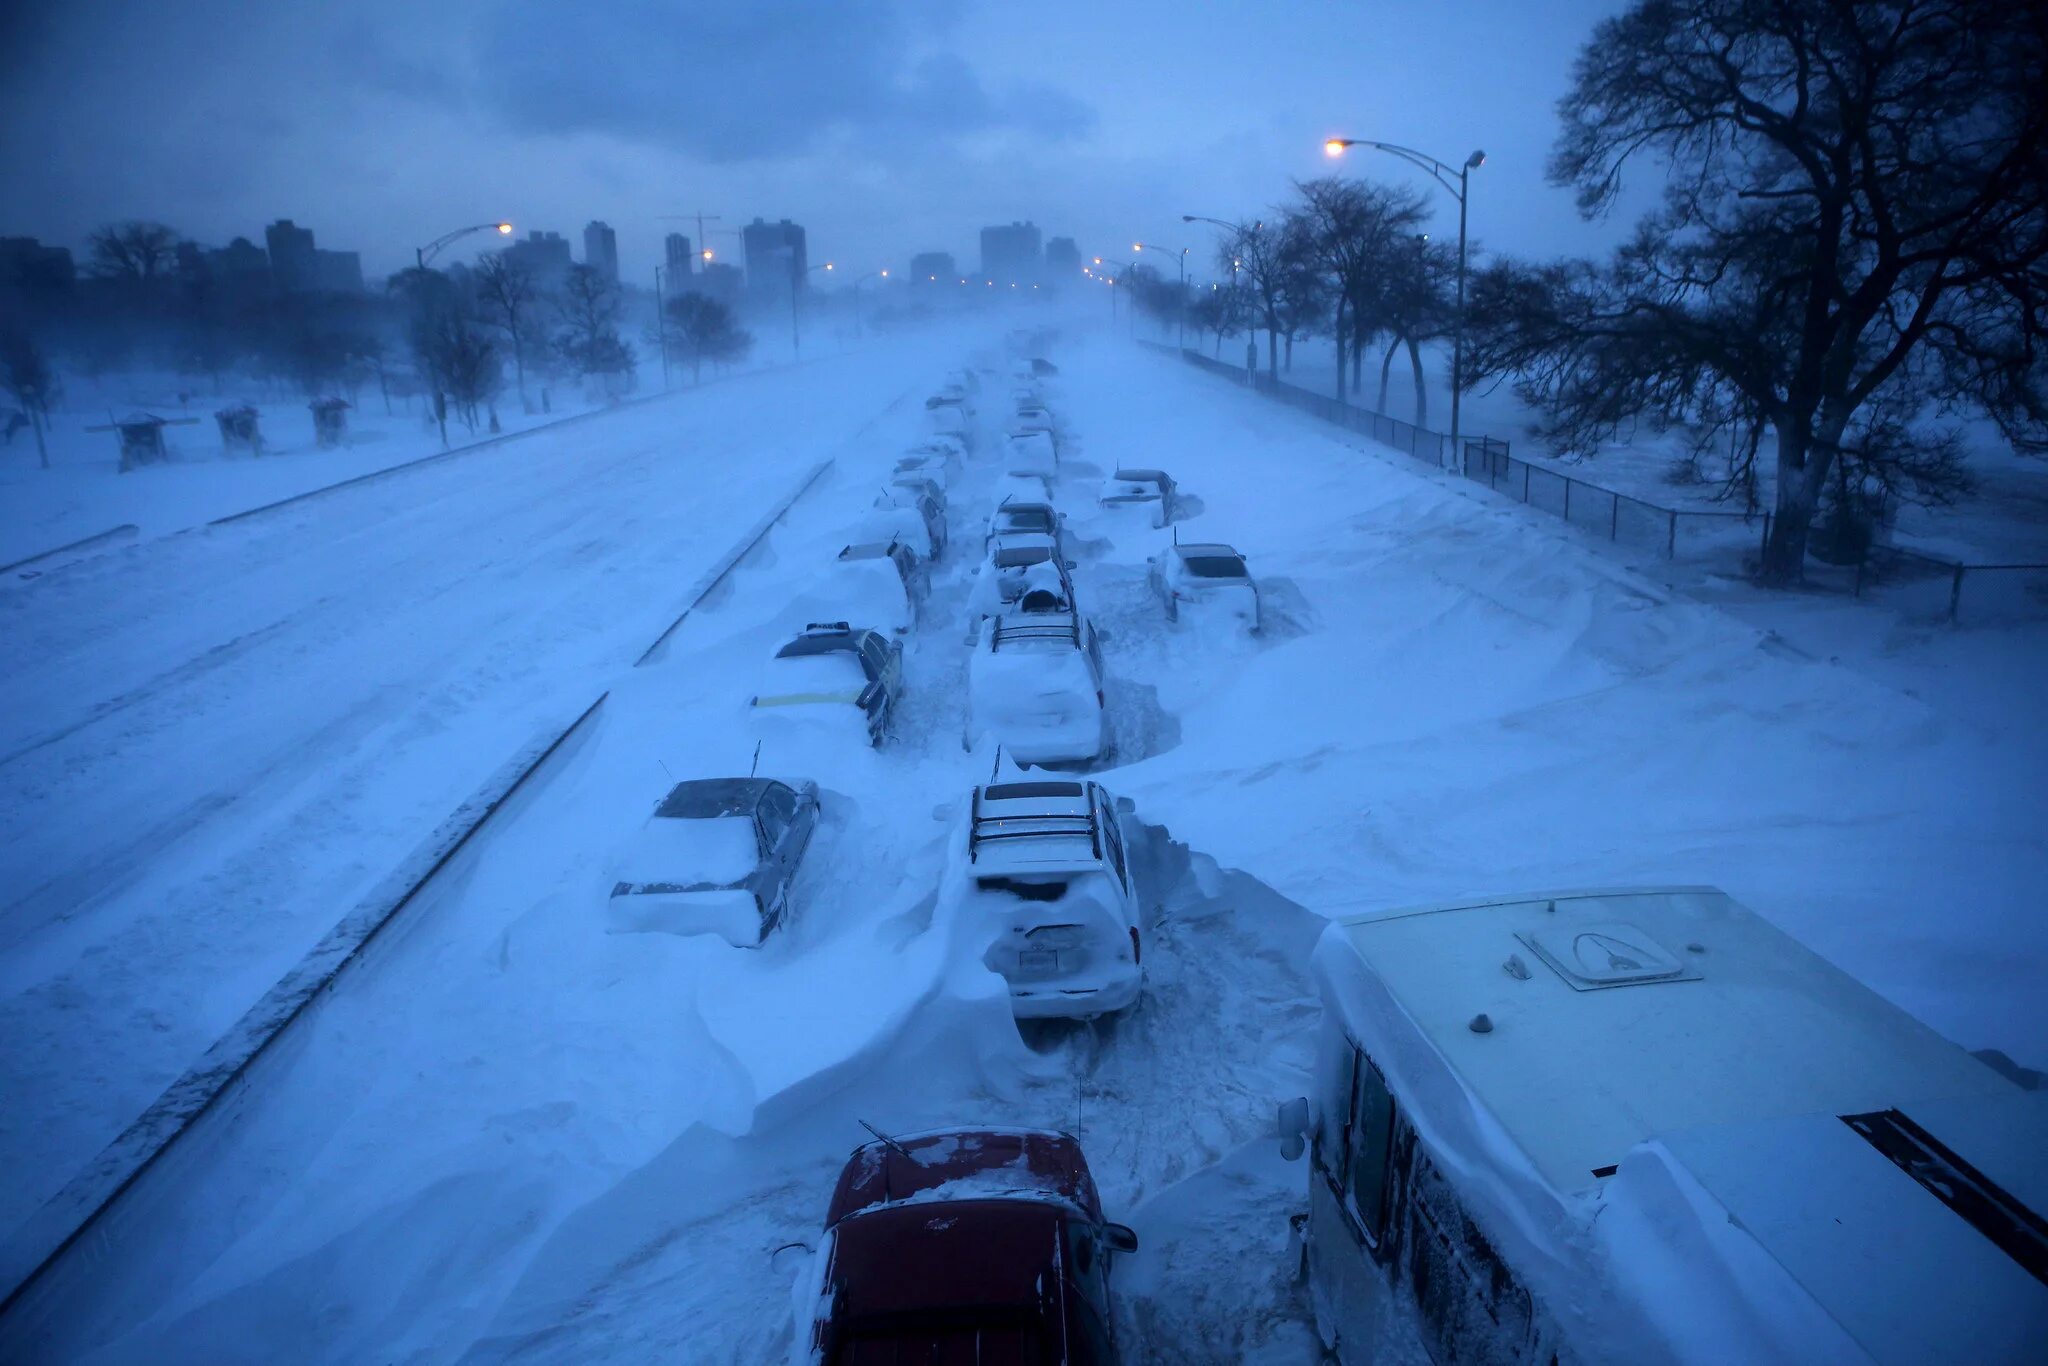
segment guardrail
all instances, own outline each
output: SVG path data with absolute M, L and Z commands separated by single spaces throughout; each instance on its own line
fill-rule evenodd
M 139 527 L 134 524 L 125 524 L 64 545 L 40 552 L 0 567 L 0 576 L 60 555 L 93 547 L 113 540 L 130 538 L 139 534 Z
M 1507 440 L 1482 436 L 1461 438 L 1459 451 L 1445 435 L 1191 351 L 1181 350 L 1182 359 L 1201 369 L 1361 434 L 1450 473 L 1460 475 L 1614 542 L 1638 545 L 1672 560 L 1698 555 L 1737 557 L 1769 540 L 1771 513 L 1664 506 L 1512 455 Z M 1966 583 L 1972 583 L 1971 620 L 2048 613 L 2048 563 L 1973 564 L 1899 546 L 1878 544 L 1853 566 L 1809 565 L 1809 578 L 1844 589 L 1859 599 L 1872 588 L 1885 588 L 1888 601 L 1907 611 L 1958 623 L 1964 616 Z M 1139 345 L 1171 355 L 1175 347 L 1139 340 Z

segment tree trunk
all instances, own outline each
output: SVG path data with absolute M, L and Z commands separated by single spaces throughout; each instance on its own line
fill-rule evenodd
M 45 436 L 45 425 L 42 417 L 34 408 L 30 408 L 29 415 L 33 431 L 36 438 L 40 461 L 40 467 L 45 470 L 51 468 Z
M 1769 534 L 1765 542 L 1758 577 L 1765 586 L 1784 587 L 1802 582 L 1811 525 L 1821 490 L 1830 471 L 1844 422 L 1824 416 L 1809 434 L 1806 419 L 1773 423 L 1778 435 L 1777 494 Z
M 1269 378 L 1277 382 L 1278 374 L 1278 335 L 1276 330 L 1269 326 L 1267 330 L 1269 343 L 1268 352 L 1268 368 Z
M 1344 318 L 1344 300 L 1340 294 L 1336 306 L 1335 324 L 1332 335 L 1336 353 L 1336 400 L 1342 406 L 1346 401 L 1346 356 Z
M 1291 375 L 1292 363 L 1292 354 L 1295 338 L 1295 332 L 1291 329 L 1285 333 L 1285 368 Z
M 1387 406 L 1387 390 L 1391 364 L 1399 345 L 1399 340 L 1397 337 L 1389 346 L 1383 358 L 1379 380 L 1378 398 L 1376 408 L 1378 412 L 1385 413 Z
M 1413 338 L 1408 338 L 1406 344 L 1413 369 L 1415 392 L 1415 425 L 1420 428 L 1427 428 L 1427 404 L 1423 370 L 1419 355 L 1419 347 Z
M 1351 386 L 1354 394 L 1362 389 L 1362 366 L 1369 339 L 1354 333 L 1351 349 Z

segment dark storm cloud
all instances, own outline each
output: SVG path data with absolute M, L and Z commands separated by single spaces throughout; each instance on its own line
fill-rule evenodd
M 990 89 L 959 56 L 919 50 L 942 35 L 950 6 L 865 0 L 823 5 L 789 0 L 702 11 L 648 0 L 630 0 L 573 14 L 507 3 L 480 16 L 473 49 L 474 96 L 480 109 L 523 133 L 602 133 L 677 150 L 711 161 L 732 162 L 797 155 L 827 136 L 916 136 L 929 142 L 1006 129 L 1055 140 L 1080 135 L 1093 125 L 1092 109 L 1043 85 Z

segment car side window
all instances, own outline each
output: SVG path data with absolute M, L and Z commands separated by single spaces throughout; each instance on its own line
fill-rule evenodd
M 764 792 L 757 810 L 765 850 L 772 850 L 780 843 L 784 834 L 794 819 L 795 811 L 794 795 L 786 788 L 775 785 Z
M 1114 812 L 1105 806 L 1100 813 L 1106 844 L 1108 848 L 1113 869 L 1119 881 L 1128 885 L 1128 876 L 1123 843 Z
M 869 680 L 879 680 L 885 676 L 888 652 L 886 645 L 876 635 L 868 634 L 862 638 L 860 652 Z
M 1357 1055 L 1351 1110 L 1346 1125 L 1347 1159 L 1344 1180 L 1348 1206 L 1367 1239 L 1376 1245 L 1382 1237 L 1392 1143 L 1394 1112 L 1393 1098 L 1379 1069 L 1362 1052 Z

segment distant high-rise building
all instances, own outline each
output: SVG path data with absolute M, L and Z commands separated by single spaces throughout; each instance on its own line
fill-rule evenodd
M 595 268 L 615 285 L 619 280 L 619 265 L 615 232 L 600 220 L 594 220 L 584 229 L 584 264 Z
M 744 278 L 739 268 L 727 262 L 707 262 L 690 287 L 695 291 L 729 305 L 737 305 L 743 292 Z
M 999 285 L 1034 283 L 1040 279 L 1043 261 L 1041 233 L 1031 222 L 1015 222 L 1010 225 L 986 227 L 980 232 L 982 277 Z
M 10 299 L 17 299 L 25 306 L 54 306 L 74 289 L 77 276 L 75 263 L 68 248 L 43 246 L 37 239 L 25 237 L 0 237 L 0 314 Z
M 269 275 L 271 267 L 269 258 L 264 250 L 245 237 L 235 237 L 226 247 L 203 251 L 203 261 L 208 270 L 216 279 L 241 278 Z
M 953 254 L 941 251 L 929 251 L 917 254 L 912 258 L 910 266 L 910 278 L 913 283 L 951 283 L 960 278 Z
M 544 289 L 554 289 L 573 263 L 570 243 L 559 233 L 530 230 L 526 238 L 515 241 L 504 249 L 503 254 L 507 261 L 522 268 Z
M 764 300 L 787 299 L 793 289 L 800 290 L 804 287 L 808 270 L 806 235 L 803 228 L 786 218 L 772 224 L 758 217 L 741 230 L 747 286 L 751 296 Z
M 312 230 L 298 227 L 289 219 L 281 219 L 266 228 L 265 234 L 273 286 L 280 293 L 329 292 L 362 292 L 363 282 L 359 253 L 318 249 Z
M 694 273 L 696 262 L 690 239 L 681 233 L 669 233 L 665 239 L 665 260 L 667 269 L 671 276 L 686 277 Z
M 1082 257 L 1074 240 L 1070 237 L 1054 237 L 1047 242 L 1045 251 L 1046 278 L 1049 282 L 1065 283 L 1079 279 L 1082 266 Z

